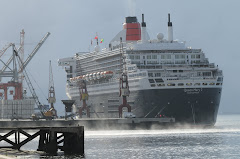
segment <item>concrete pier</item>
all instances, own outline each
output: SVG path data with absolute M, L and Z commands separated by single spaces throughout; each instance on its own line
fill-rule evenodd
M 166 126 L 170 126 L 174 124 L 176 119 L 172 118 L 83 118 L 79 120 L 69 120 L 59 119 L 50 121 L 42 120 L 37 121 L 25 120 L 12 121 L 8 120 L 0 120 L 0 128 L 13 127 L 43 127 L 58 127 L 79 126 L 84 126 L 85 131 L 86 130 L 104 130 L 108 129 L 112 130 L 117 129 L 125 130 L 128 129 L 148 129 L 152 128 L 153 125 L 157 127 Z

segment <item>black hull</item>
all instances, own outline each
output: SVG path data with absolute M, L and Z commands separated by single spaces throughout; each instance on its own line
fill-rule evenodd
M 138 117 L 142 118 L 146 118 L 167 117 L 174 117 L 176 122 L 179 123 L 206 125 L 214 125 L 216 122 L 220 101 L 221 95 L 221 88 L 188 88 L 186 89 L 181 88 L 177 89 L 158 89 L 135 91 L 131 91 L 130 97 L 128 97 L 128 101 L 132 108 L 132 112 Z M 92 95 L 89 96 L 88 106 L 90 106 L 91 110 L 91 117 L 98 118 L 96 117 L 105 118 L 115 118 L 119 117 L 118 111 L 118 107 L 122 101 L 118 94 L 119 93 L 110 93 L 112 94 Z

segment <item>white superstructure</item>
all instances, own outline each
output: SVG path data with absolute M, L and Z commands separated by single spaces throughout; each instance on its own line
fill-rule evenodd
M 210 63 L 201 49 L 194 49 L 185 46 L 185 42 L 181 42 L 173 39 L 172 24 L 170 21 L 170 16 L 169 14 L 168 31 L 168 40 L 164 39 L 164 35 L 161 33 L 158 34 L 156 39 L 150 39 L 146 31 L 146 24 L 143 19 L 141 31 L 138 31 L 138 24 L 135 17 L 127 17 L 124 25 L 124 29 L 117 34 L 110 43 L 108 48 L 104 48 L 100 52 L 99 48 L 92 52 L 88 53 L 76 53 L 74 57 L 60 59 L 58 62 L 59 66 L 64 66 L 67 74 L 67 82 L 66 89 L 68 97 L 76 100 L 77 106 L 81 106 L 78 100 L 79 96 L 78 86 L 73 81 L 79 78 L 84 79 L 88 81 L 88 91 L 90 98 L 89 105 L 94 105 L 94 100 L 90 97 L 100 96 L 106 94 L 109 102 L 109 99 L 117 103 L 121 102 L 116 95 L 119 91 L 119 74 L 126 66 L 129 82 L 130 90 L 132 93 L 147 90 L 159 90 L 182 89 L 185 94 L 197 94 L 206 88 L 222 88 L 223 76 L 222 71 L 214 63 Z M 106 101 L 100 99 L 97 99 L 100 104 L 99 107 L 103 105 L 107 105 Z M 123 51 L 121 51 L 120 43 L 120 37 L 122 37 Z M 106 112 L 105 108 L 101 108 L 99 111 Z M 126 62 L 124 65 L 122 58 L 126 58 Z M 106 76 L 105 75 L 106 71 L 112 72 Z M 130 102 L 135 99 L 130 98 Z

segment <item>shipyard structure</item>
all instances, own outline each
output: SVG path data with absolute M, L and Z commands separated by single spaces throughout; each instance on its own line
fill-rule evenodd
M 79 90 L 78 80 L 86 80 L 89 98 L 87 104 L 90 111 L 90 115 L 83 111 L 80 112 L 82 117 L 101 118 L 119 118 L 119 107 L 122 103 L 121 92 L 121 83 L 119 83 L 123 72 L 127 75 L 129 88 L 130 92 L 127 103 L 131 106 L 131 113 L 138 118 L 159 118 L 170 117 L 175 118 L 175 122 L 193 124 L 214 125 L 216 121 L 222 92 L 223 74 L 217 65 L 209 61 L 202 49 L 194 49 L 185 45 L 185 42 L 174 40 L 173 35 L 173 25 L 170 19 L 169 13 L 167 26 L 168 30 L 168 35 L 166 39 L 162 33 L 157 34 L 156 39 L 150 39 L 146 28 L 147 26 L 143 15 L 141 24 L 138 22 L 137 17 L 126 17 L 123 24 L 123 28 L 109 43 L 108 47 L 101 49 L 98 42 L 98 37 L 96 36 L 96 45 L 93 51 L 84 53 L 80 52 L 71 57 L 59 59 L 58 65 L 63 67 L 67 75 L 66 82 L 66 93 L 69 98 L 75 101 L 75 110 L 77 114 L 82 106 L 80 99 L 81 92 Z M 123 113 L 129 111 L 123 108 Z
M 51 34 L 48 33 L 43 37 L 26 59 L 24 57 L 24 39 L 25 33 L 23 29 L 20 33 L 20 44 L 21 45 L 17 46 L 13 43 L 8 43 L 0 52 L 0 110 L 0 119 L 30 119 L 34 112 L 35 106 L 40 104 L 38 98 L 35 93 L 34 89 L 31 82 L 25 69 L 31 60 L 37 52 L 47 38 Z M 28 89 L 31 94 L 31 97 L 26 94 Z M 4 55 L 8 54 L 8 56 Z

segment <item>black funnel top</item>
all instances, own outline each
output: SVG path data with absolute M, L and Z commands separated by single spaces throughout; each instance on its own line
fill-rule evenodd
M 144 14 L 142 14 L 142 27 L 146 27 L 146 22 L 144 22 Z
M 125 23 L 137 23 L 138 21 L 137 22 L 137 17 L 126 17 L 125 19 Z
M 170 20 L 170 14 L 168 14 L 168 26 L 172 26 L 172 22 Z

